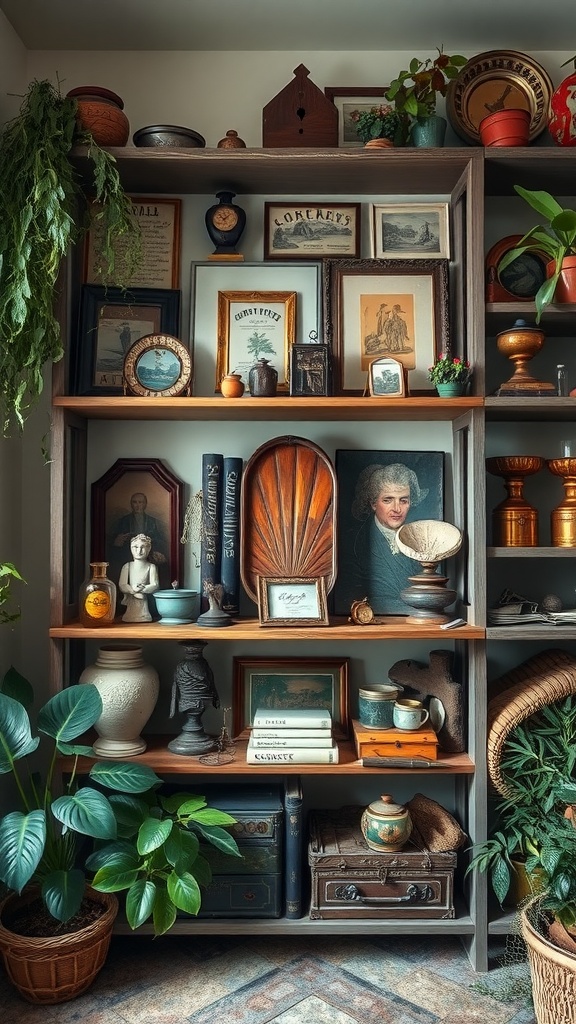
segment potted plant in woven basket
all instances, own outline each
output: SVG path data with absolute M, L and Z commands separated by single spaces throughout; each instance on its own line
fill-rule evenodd
M 27 763 L 39 748 L 40 738 L 33 735 L 27 710 L 33 696 L 28 682 L 12 669 L 3 680 L 0 696 L 0 774 L 12 774 L 19 806 L 0 820 L 0 880 L 11 893 L 0 904 L 0 949 L 9 978 L 24 998 L 33 1003 L 52 1004 L 68 1001 L 86 990 L 104 965 L 118 908 L 117 891 L 128 889 L 126 912 L 129 923 L 135 928 L 153 915 L 155 933 L 160 934 L 173 925 L 178 909 L 196 915 L 201 905 L 200 885 L 211 880 L 211 868 L 200 847 L 200 840 L 238 856 L 237 842 L 222 828 L 235 822 L 230 815 L 207 806 L 204 798 L 183 794 L 170 800 L 157 795 L 161 780 L 143 763 L 94 762 L 85 781 L 80 781 L 76 769 L 79 756 L 93 757 L 93 748 L 74 742 L 93 726 L 103 711 L 99 691 L 91 684 L 73 685 L 59 692 L 38 711 L 37 729 L 52 745 L 43 780 Z M 76 758 L 63 796 L 53 797 L 53 775 L 58 754 Z M 82 846 L 89 843 L 88 860 Z M 88 866 L 92 856 L 99 861 Z M 87 882 L 96 870 L 92 885 Z

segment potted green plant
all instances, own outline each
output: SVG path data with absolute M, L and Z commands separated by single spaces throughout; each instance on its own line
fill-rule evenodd
M 576 211 L 569 208 L 564 208 L 549 192 L 528 190 L 519 185 L 514 185 L 515 191 L 534 209 L 549 221 L 547 225 L 538 224 L 527 232 L 514 248 L 508 251 L 498 265 L 498 272 L 503 270 L 526 251 L 533 251 L 547 256 L 546 279 L 539 288 L 535 296 L 537 314 L 535 322 L 539 323 L 544 310 L 552 301 L 576 303 Z
M 390 104 L 379 104 L 368 109 L 351 111 L 350 118 L 354 123 L 357 134 L 366 147 L 372 143 L 376 144 L 376 140 L 382 140 L 391 146 L 403 144 L 403 139 L 406 133 L 404 127 L 405 118 Z
M 14 610 L 10 610 L 5 607 L 8 603 L 11 597 L 11 585 L 14 579 L 24 582 L 23 578 L 13 563 L 9 562 L 0 562 L 0 624 L 6 624 L 17 620 L 20 615 L 19 609 Z
M 444 53 L 442 48 L 438 48 L 438 57 L 421 59 L 414 57 L 411 61 L 408 69 L 401 70 L 397 77 L 391 81 L 385 98 L 394 103 L 395 109 L 407 119 L 408 129 L 414 145 L 442 145 L 446 128 L 446 121 L 437 114 L 437 98 L 439 94 L 445 98 L 449 82 L 454 80 L 467 62 L 467 58 L 459 54 L 449 55 Z
M 470 365 L 468 360 L 463 360 L 455 356 L 443 352 L 440 356 L 428 370 L 428 379 L 434 384 L 439 395 L 446 397 L 452 397 L 464 394 L 472 373 Z
M 87 225 L 87 204 L 93 200 L 102 227 L 101 270 L 102 283 L 124 286 L 142 257 L 139 225 L 132 215 L 131 201 L 122 187 L 115 159 L 95 142 L 89 131 L 79 127 L 76 98 L 63 96 L 47 81 L 32 81 L 17 116 L 5 126 L 0 141 L 0 189 L 3 211 L 0 223 L 0 424 L 5 435 L 15 426 L 21 427 L 31 404 L 42 390 L 44 363 L 58 361 L 63 355 L 60 327 L 54 309 L 62 263 L 73 243 L 78 241 Z M 74 146 L 86 146 L 90 175 L 85 182 L 76 171 L 71 158 Z M 116 244 L 122 239 L 122 261 L 116 259 Z
M 29 683 L 12 669 L 4 678 L 0 693 L 0 774 L 12 774 L 18 806 L 0 820 L 0 880 L 11 893 L 0 906 L 0 947 L 9 977 L 25 998 L 38 1003 L 60 1003 L 85 991 L 104 963 L 118 906 L 114 893 L 127 888 L 126 916 L 134 928 L 153 915 L 155 934 L 163 933 L 173 924 L 178 909 L 196 915 L 202 901 L 199 886 L 211 880 L 210 864 L 201 851 L 199 839 L 239 857 L 236 841 L 221 827 L 234 823 L 232 816 L 207 806 L 203 797 L 161 797 L 158 792 L 161 781 L 149 767 L 140 763 L 96 762 L 89 770 L 87 783 L 78 780 L 77 761 L 81 755 L 93 756 L 92 748 L 74 742 L 93 726 L 102 713 L 101 697 L 93 684 L 72 685 L 55 695 L 38 711 L 37 731 L 52 741 L 43 780 L 27 761 L 39 748 L 40 736 L 33 736 L 28 711 L 33 696 Z M 53 787 L 57 756 L 71 756 L 75 761 L 63 795 L 54 796 Z M 91 840 L 87 861 L 82 845 Z M 92 855 L 92 845 L 108 844 Z M 96 869 L 92 886 L 87 884 Z

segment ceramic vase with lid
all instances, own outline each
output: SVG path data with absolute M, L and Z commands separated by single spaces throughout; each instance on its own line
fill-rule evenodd
M 94 750 L 100 757 L 121 758 L 142 753 L 147 745 L 140 734 L 153 712 L 159 694 L 159 677 L 156 669 L 144 662 L 142 648 L 134 644 L 111 644 L 100 647 L 95 663 L 86 667 L 80 676 L 79 684 L 91 683 L 98 689 L 102 702 L 102 714 L 94 726 L 99 738 L 94 744 Z
M 90 132 L 96 143 L 101 146 L 123 146 L 127 143 L 130 131 L 129 121 L 123 110 L 124 104 L 121 98 L 115 93 L 110 90 L 96 86 L 82 86 L 68 91 L 67 96 L 76 100 L 77 106 L 77 120 L 81 129 Z
M 252 396 L 271 397 L 276 394 L 278 375 L 277 371 L 266 358 L 260 358 L 251 368 L 249 372 L 249 388 Z
M 409 840 L 412 830 L 412 822 L 410 814 L 406 807 L 395 802 L 394 798 L 389 794 L 384 794 L 379 799 L 372 802 L 363 812 L 361 818 L 361 830 L 367 844 L 371 849 L 381 852 L 395 852 L 401 850 Z

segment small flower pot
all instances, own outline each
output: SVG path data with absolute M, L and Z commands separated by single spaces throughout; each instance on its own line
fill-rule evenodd
M 460 397 L 464 395 L 466 391 L 467 384 L 462 382 L 454 381 L 436 384 L 436 388 L 437 392 L 440 397 Z
M 220 383 L 220 387 L 221 393 L 224 398 L 238 398 L 243 396 L 245 388 L 241 375 L 237 373 L 229 373 L 224 376 Z
M 365 145 L 364 148 L 371 149 L 381 149 L 394 148 L 394 144 L 392 140 L 387 139 L 383 138 L 377 138 L 369 140 Z
M 482 144 L 487 147 L 497 146 L 506 147 L 526 146 L 529 142 L 531 115 L 528 110 L 510 108 L 495 112 L 487 116 L 480 122 L 479 131 Z
M 565 256 L 562 262 L 562 267 L 555 291 L 553 301 L 556 303 L 576 303 L 576 256 Z M 555 272 L 556 264 L 555 260 L 547 263 L 546 268 L 546 278 L 552 277 Z

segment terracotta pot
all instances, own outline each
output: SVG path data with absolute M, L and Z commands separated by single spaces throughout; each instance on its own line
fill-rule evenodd
M 494 112 L 483 119 L 479 126 L 480 139 L 484 146 L 502 146 L 511 147 L 528 145 L 531 117 L 529 110 L 511 108 Z
M 576 256 L 566 256 L 562 263 L 562 269 L 556 287 L 554 295 L 554 302 L 559 303 L 576 303 Z M 554 275 L 556 264 L 554 260 L 546 264 L 546 277 L 549 278 Z
M 95 86 L 83 86 L 70 90 L 66 95 L 77 100 L 77 120 L 80 128 L 91 133 L 96 143 L 101 146 L 124 146 L 128 139 L 130 131 L 129 121 L 123 111 L 123 101 L 118 95 L 107 89 Z
M 239 373 L 231 373 L 224 376 L 221 381 L 220 386 L 221 393 L 224 398 L 239 398 L 244 394 L 245 386 Z
M 387 139 L 383 138 L 375 138 L 365 143 L 364 148 L 373 149 L 377 149 L 394 148 L 394 144 L 392 140 Z

